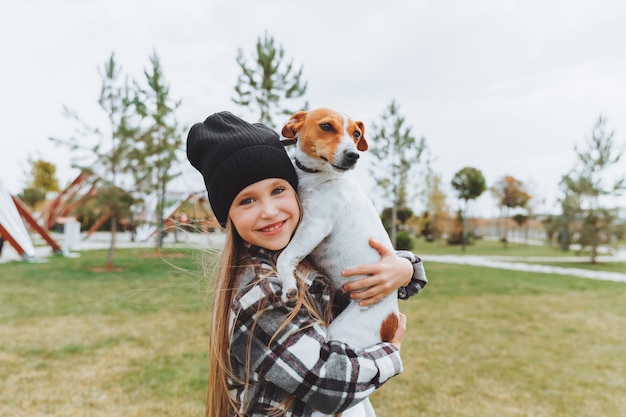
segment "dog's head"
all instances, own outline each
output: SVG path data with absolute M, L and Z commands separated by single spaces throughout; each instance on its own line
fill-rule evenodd
M 287 138 L 297 139 L 299 148 L 305 155 L 331 165 L 336 170 L 343 171 L 353 168 L 359 157 L 358 151 L 365 151 L 369 148 L 364 135 L 364 124 L 360 121 L 355 121 L 347 116 L 327 108 L 319 108 L 311 111 L 303 111 L 293 114 L 282 129 L 282 135 Z

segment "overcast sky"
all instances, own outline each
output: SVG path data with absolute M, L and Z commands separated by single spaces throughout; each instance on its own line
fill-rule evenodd
M 601 113 L 623 150 L 626 139 L 626 3 L 618 0 L 578 0 L 370 1 L 339 1 L 137 0 L 28 0 L 5 2 L 0 19 L 0 115 L 1 125 L 0 179 L 13 194 L 23 188 L 28 157 L 40 157 L 56 164 L 62 187 L 78 174 L 69 167 L 72 154 L 50 142 L 48 137 L 70 137 L 76 126 L 62 116 L 63 105 L 77 111 L 82 120 L 94 126 L 106 127 L 106 119 L 97 104 L 100 85 L 98 70 L 113 52 L 126 74 L 141 81 L 153 50 L 158 54 L 173 97 L 183 100 L 177 116 L 182 124 L 191 125 L 216 111 L 229 110 L 245 117 L 246 113 L 231 102 L 238 74 L 237 49 L 252 51 L 258 38 L 267 30 L 303 70 L 310 107 L 330 107 L 348 114 L 371 126 L 394 98 L 416 137 L 424 136 L 435 161 L 433 166 L 446 184 L 464 165 L 481 169 L 490 185 L 506 174 L 526 182 L 539 210 L 554 208 L 559 180 L 575 163 L 574 145 L 582 146 Z M 492 197 L 487 193 L 476 204 L 485 215 L 495 214 Z M 190 170 L 184 184 L 195 190 L 203 186 L 198 174 Z M 448 203 L 456 205 L 452 194 Z

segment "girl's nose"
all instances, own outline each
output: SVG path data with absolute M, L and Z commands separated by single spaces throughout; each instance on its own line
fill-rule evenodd
M 277 207 L 271 200 L 269 201 L 264 201 L 263 204 L 261 212 L 261 216 L 266 218 L 270 218 L 276 215 L 278 211 Z

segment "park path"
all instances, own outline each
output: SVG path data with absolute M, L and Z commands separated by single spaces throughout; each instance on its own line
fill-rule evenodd
M 580 260 L 583 259 L 588 260 L 588 258 L 557 258 L 535 257 L 495 257 L 464 255 L 423 255 L 421 257 L 425 263 L 430 261 L 435 262 L 479 266 L 501 269 L 565 275 L 591 279 L 613 281 L 626 283 L 626 273 L 613 272 L 607 271 L 597 271 L 579 268 L 552 266 L 528 263 L 526 262 L 539 262 L 568 261 L 572 259 Z M 602 257 L 601 262 L 622 262 L 626 261 L 626 253 L 620 252 L 618 255 L 610 257 Z
M 447 255 L 420 255 L 425 263 L 435 262 L 479 266 L 502 269 L 566 275 L 599 280 L 605 280 L 626 283 L 626 273 L 602 271 L 595 271 L 579 268 L 563 267 L 534 264 L 527 262 L 544 262 L 585 261 L 589 258 L 571 257 L 519 257 L 459 255 L 449 254 Z M 164 242 L 166 248 L 176 245 L 183 245 L 200 249 L 218 246 L 223 243 L 223 235 L 219 233 L 206 234 L 188 233 L 185 238 L 186 242 L 175 244 L 173 236 L 167 236 Z M 80 241 L 73 251 L 97 249 L 107 249 L 109 244 L 109 233 L 96 233 L 89 238 Z M 119 233 L 118 238 L 117 248 L 132 247 L 154 247 L 154 241 L 150 240 L 146 242 L 131 242 L 129 233 Z M 20 260 L 21 259 L 10 245 L 6 244 L 0 258 L 0 263 Z M 626 251 L 622 251 L 610 256 L 601 256 L 601 262 L 626 262 Z M 36 245 L 36 260 L 43 259 L 51 255 L 50 247 Z M 63 242 L 63 235 L 53 236 L 59 242 Z

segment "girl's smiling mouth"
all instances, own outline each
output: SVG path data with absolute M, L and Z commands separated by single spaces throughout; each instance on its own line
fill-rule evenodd
M 286 220 L 285 220 L 275 223 L 274 223 L 259 229 L 260 232 L 267 234 L 274 234 L 280 232 L 283 228 L 283 227 L 286 222 Z

